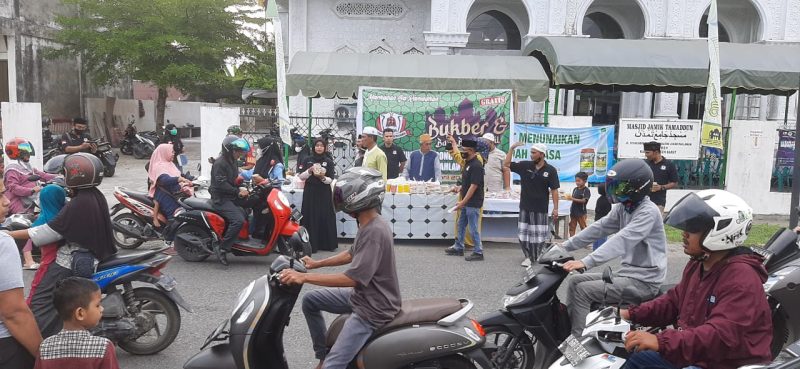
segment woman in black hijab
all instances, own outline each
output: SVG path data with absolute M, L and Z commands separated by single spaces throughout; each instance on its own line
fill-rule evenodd
M 65 205 L 54 219 L 42 225 L 25 230 L 8 232 L 15 239 L 32 240 L 37 246 L 61 241 L 54 263 L 50 265 L 31 299 L 30 305 L 44 338 L 54 335 L 62 329 L 62 322 L 52 303 L 52 295 L 57 282 L 74 275 L 90 278 L 98 261 L 104 260 L 114 255 L 117 251 L 113 242 L 112 225 L 105 196 L 96 188 L 102 179 L 99 172 L 103 166 L 93 154 L 74 154 L 67 157 L 65 166 L 71 169 L 66 171 L 66 181 L 73 198 Z M 75 182 L 72 177 L 78 178 Z
M 300 179 L 305 180 L 302 208 L 302 218 L 301 223 L 308 231 L 313 253 L 319 250 L 332 251 L 338 248 L 335 214 L 333 204 L 331 184 L 335 176 L 335 164 L 327 153 L 327 144 L 324 139 L 319 138 L 314 141 L 313 152 L 298 169 L 302 170 L 299 175 Z

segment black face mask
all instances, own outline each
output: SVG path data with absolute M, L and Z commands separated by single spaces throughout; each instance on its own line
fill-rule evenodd
M 470 160 L 469 154 L 465 151 L 460 151 L 460 154 L 462 158 L 466 160 Z
M 84 134 L 86 131 L 86 129 L 80 129 L 80 130 L 76 128 L 74 128 L 74 130 L 75 134 L 79 136 Z

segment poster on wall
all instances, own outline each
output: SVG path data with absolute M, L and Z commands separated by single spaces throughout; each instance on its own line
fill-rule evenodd
M 458 142 L 467 137 L 477 138 L 486 133 L 493 133 L 499 140 L 498 148 L 507 151 L 513 126 L 513 99 L 511 90 L 460 90 L 438 91 L 392 89 L 369 87 L 360 87 L 359 94 L 357 116 L 357 128 L 359 132 L 365 127 L 370 126 L 375 127 L 380 131 L 391 127 L 395 132 L 395 144 L 408 153 L 419 149 L 419 135 L 430 134 L 433 140 L 433 150 L 439 152 L 443 172 L 451 174 L 460 172 L 459 166 L 453 162 L 451 156 L 446 152 L 447 136 L 452 134 Z
M 516 125 L 512 142 L 522 142 L 526 145 L 516 149 L 513 156 L 514 161 L 530 160 L 530 145 L 541 142 L 547 146 L 546 161 L 558 170 L 560 182 L 573 182 L 576 174 L 581 171 L 589 174 L 589 182 L 594 183 L 604 182 L 607 171 L 614 165 L 614 148 L 615 126 L 598 126 L 582 128 L 552 128 L 536 125 Z M 514 178 L 519 179 L 515 173 Z
M 644 158 L 643 143 L 654 141 L 661 143 L 661 152 L 667 158 L 673 160 L 697 160 L 700 152 L 700 142 L 701 120 L 665 120 L 643 119 L 627 119 L 620 119 L 619 144 L 618 158 Z
M 775 165 L 778 168 L 788 167 L 791 168 L 794 166 L 795 130 L 778 130 L 779 139 Z

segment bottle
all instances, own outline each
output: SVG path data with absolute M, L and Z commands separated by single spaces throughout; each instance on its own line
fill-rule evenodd
M 607 171 L 608 159 L 608 134 L 606 128 L 601 128 L 600 138 L 600 142 L 597 148 L 595 156 L 595 169 L 594 171 L 596 176 L 601 177 L 605 176 Z
M 580 161 L 579 166 L 581 171 L 587 173 L 585 174 L 590 175 L 594 172 L 595 162 L 595 148 L 585 148 L 580 150 Z

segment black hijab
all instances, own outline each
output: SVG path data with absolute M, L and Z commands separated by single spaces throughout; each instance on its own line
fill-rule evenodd
M 276 164 L 283 163 L 283 159 L 281 151 L 281 146 L 278 141 L 269 136 L 265 136 L 257 141 L 258 145 L 261 150 L 261 155 L 254 168 L 254 173 L 260 175 L 265 178 L 269 178 L 269 171 L 273 166 L 272 161 Z
M 107 202 L 104 196 L 96 187 L 85 189 L 79 189 L 74 197 L 67 203 L 53 220 L 49 222 L 48 226 L 63 237 L 66 241 L 75 243 L 92 252 L 98 260 L 103 260 L 116 253 L 116 248 L 113 243 L 112 228 Z
M 304 168 L 307 169 L 314 164 L 319 164 L 323 166 L 326 170 L 326 176 L 334 179 L 335 173 L 335 165 L 333 161 L 332 155 L 327 151 L 327 141 L 322 138 L 316 138 L 313 143 L 311 147 L 311 155 L 306 158 Z M 322 143 L 326 150 L 321 154 L 317 154 L 315 150 L 317 143 Z

